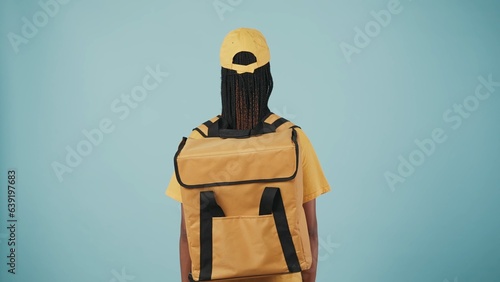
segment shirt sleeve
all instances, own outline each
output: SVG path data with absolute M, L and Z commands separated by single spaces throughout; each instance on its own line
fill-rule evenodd
M 331 190 L 330 186 L 325 176 L 315 151 L 309 139 L 303 131 L 299 128 L 296 129 L 298 138 L 299 148 L 301 156 L 303 171 L 303 203 L 310 201 Z
M 175 172 L 173 172 L 168 186 L 165 192 L 166 195 L 171 198 L 181 203 L 182 203 L 181 191 L 181 187 L 177 180 L 176 175 L 175 177 Z M 199 139 L 204 137 L 197 131 L 192 131 L 188 138 Z

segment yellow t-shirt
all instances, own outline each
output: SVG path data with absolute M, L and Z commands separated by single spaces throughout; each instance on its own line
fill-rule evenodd
M 304 203 L 314 199 L 323 194 L 330 191 L 331 189 L 325 177 L 319 161 L 310 140 L 300 128 L 296 128 L 298 145 L 302 161 L 303 171 L 303 187 L 304 191 L 303 201 Z M 293 274 L 279 275 L 266 278 L 230 280 L 226 281 L 245 282 L 298 282 L 302 282 L 301 273 L 291 273 Z M 182 202 L 180 193 L 181 187 L 176 178 L 174 173 L 166 190 L 165 194 L 170 197 L 179 202 Z M 199 139 L 204 138 L 198 131 L 192 131 L 189 138 Z

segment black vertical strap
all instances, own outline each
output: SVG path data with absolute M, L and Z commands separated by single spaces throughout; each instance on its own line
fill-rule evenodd
M 291 235 L 285 211 L 280 189 L 275 187 L 266 187 L 262 195 L 259 210 L 259 215 L 273 214 L 274 219 L 282 249 L 288 268 L 289 272 L 300 272 L 301 268 L 298 259 Z
M 263 192 L 259 208 L 259 215 L 267 215 L 272 214 L 273 210 L 273 201 L 274 203 L 276 193 L 278 189 L 274 189 L 269 187 L 266 187 Z
M 210 124 L 206 124 L 208 129 L 207 132 L 207 137 L 219 137 L 219 129 L 221 122 L 223 122 L 224 121 L 219 118 L 214 122 L 213 122 Z
M 212 270 L 212 254 L 213 248 L 212 227 L 212 217 L 225 217 L 224 213 L 220 206 L 216 203 L 214 192 L 212 191 L 204 191 L 200 193 L 200 272 L 199 281 L 206 281 L 211 280 Z

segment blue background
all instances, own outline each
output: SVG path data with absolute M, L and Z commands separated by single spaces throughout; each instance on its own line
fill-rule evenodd
M 0 281 L 117 281 L 126 273 L 126 281 L 178 281 L 179 204 L 163 195 L 173 170 L 172 157 L 182 136 L 188 134 L 193 127 L 220 112 L 220 85 L 219 46 L 226 33 L 241 26 L 258 28 L 266 37 L 271 50 L 271 64 L 275 85 L 269 108 L 303 127 L 314 145 L 333 191 L 317 199 L 320 231 L 320 261 L 317 281 L 500 281 L 500 169 L 499 86 L 492 87 L 488 98 L 480 100 L 473 98 L 480 76 L 500 83 L 500 3 L 496 1 L 402 1 L 385 26 L 374 24 L 373 12 L 388 10 L 389 0 L 363 1 L 154 1 L 72 1 L 60 5 L 44 24 L 39 2 L 6 0 L 0 3 L 0 144 L 1 164 Z M 96 129 L 103 118 L 110 119 L 113 129 L 60 181 L 51 164 L 66 164 L 67 146 L 74 148 L 86 138 L 82 131 Z M 125 118 L 111 109 L 112 102 L 142 83 L 148 67 L 170 73 Z M 17 275 L 7 274 L 7 172 L 16 169 Z M 428 154 L 419 153 L 415 140 L 431 139 L 434 129 L 441 129 L 446 138 Z M 35 14 L 41 27 L 17 47 L 9 41 L 13 34 L 23 36 L 24 17 L 33 24 Z M 405 176 L 398 172 L 401 158 L 419 163 Z M 356 28 L 370 33 L 369 43 L 355 42 Z M 468 103 L 467 118 L 460 117 L 453 106 Z M 389 172 L 405 181 L 391 184 L 385 177 Z M 346 56 L 341 46 L 356 48 L 356 52 Z M 442 118 L 449 108 L 454 122 Z

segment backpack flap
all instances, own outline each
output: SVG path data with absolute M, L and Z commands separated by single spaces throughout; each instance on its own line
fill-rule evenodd
M 258 182 L 279 182 L 293 179 L 297 173 L 298 165 L 298 147 L 295 128 L 244 138 L 224 138 L 214 137 L 198 139 L 184 138 L 180 145 L 174 159 L 175 174 L 180 185 L 186 188 L 200 188 L 217 186 L 242 184 Z

